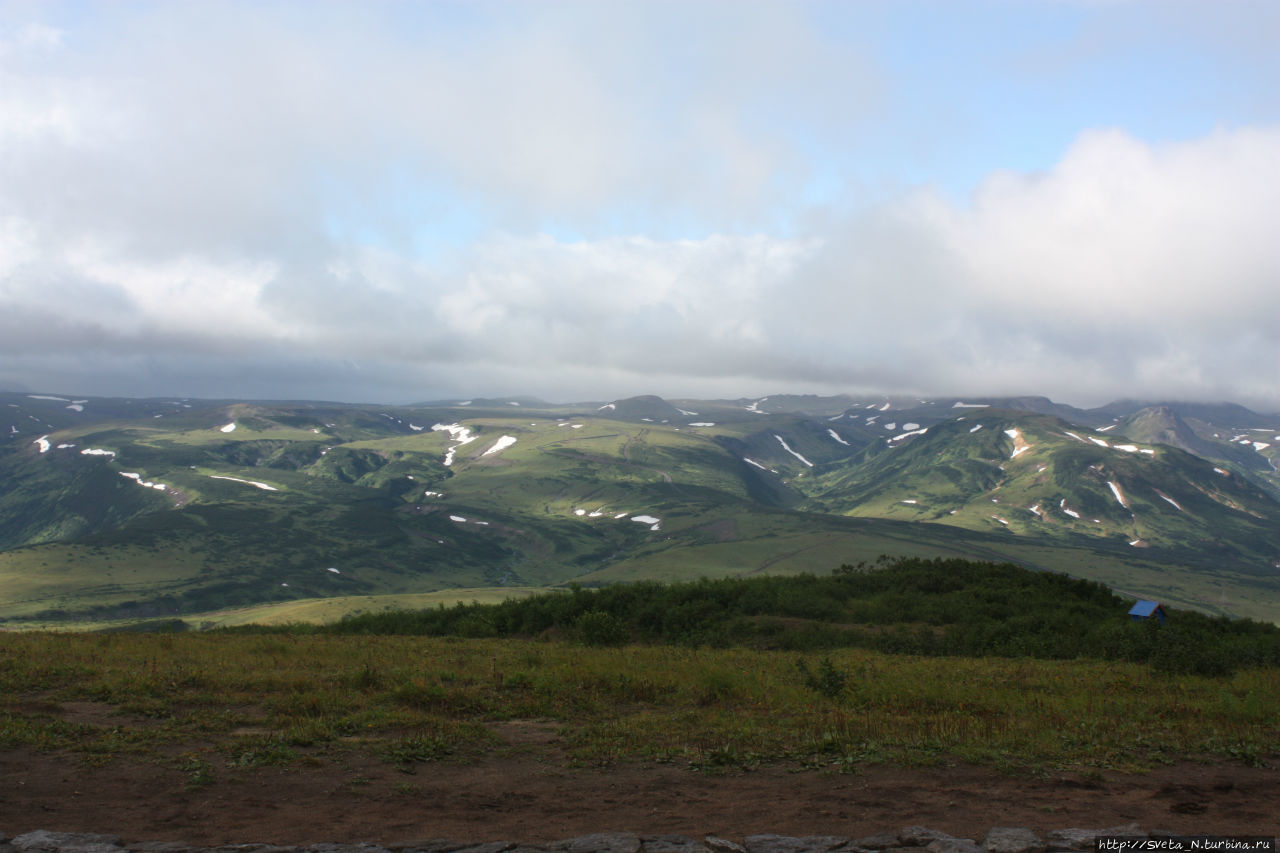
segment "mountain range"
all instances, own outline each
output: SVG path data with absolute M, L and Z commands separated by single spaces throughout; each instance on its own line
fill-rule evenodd
M 525 397 L 429 401 L 399 407 L 318 402 L 103 398 L 0 392 L 0 619 L 14 626 L 180 617 L 197 624 L 231 608 L 283 608 L 304 602 L 340 599 L 353 609 L 392 605 L 399 597 L 629 581 L 824 571 L 888 554 L 992 559 L 1099 580 L 1122 592 L 1215 613 L 1280 620 L 1280 417 L 1229 404 L 1123 401 L 1083 410 L 1042 398 L 939 398 L 782 395 L 740 400 L 668 400 L 653 395 L 562 405 Z

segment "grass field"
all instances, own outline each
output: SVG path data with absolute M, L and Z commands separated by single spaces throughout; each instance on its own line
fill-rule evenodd
M 1195 758 L 1231 758 L 1257 766 L 1280 756 L 1280 669 L 1244 670 L 1225 680 L 1157 674 L 1142 666 L 1086 662 L 912 657 L 851 650 L 820 658 L 773 652 L 654 646 L 588 648 L 563 642 L 289 635 L 182 634 L 178 635 L 2 633 L 0 637 L 0 748 L 66 751 L 93 765 L 128 759 L 185 768 L 191 787 L 207 782 L 225 768 L 338 761 L 355 750 L 405 768 L 437 760 L 467 761 L 503 748 L 490 726 L 507 720 L 538 720 L 557 728 L 571 766 L 635 760 L 669 762 L 709 772 L 745 769 L 765 763 L 853 772 L 868 764 L 935 765 L 961 761 L 1032 774 L 1052 769 L 1141 771 L 1159 764 Z

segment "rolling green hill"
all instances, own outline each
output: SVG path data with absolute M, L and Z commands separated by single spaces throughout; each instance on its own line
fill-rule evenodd
M 757 400 L 670 402 L 654 396 L 562 406 L 527 398 L 481 399 L 405 407 L 358 406 L 319 402 L 75 399 L 46 395 L 0 394 L 0 490 L 0 621 L 94 620 L 185 615 L 236 607 L 471 589 L 821 571 L 881 555 L 994 559 L 1101 580 L 1119 589 L 1191 607 L 1275 621 L 1280 613 L 1280 510 L 1258 458 L 1270 469 L 1270 444 L 1254 431 L 1247 449 L 1236 429 L 1188 419 L 1202 454 L 1120 433 L 1151 422 L 1132 411 L 1079 413 L 1036 398 L 1011 401 L 774 397 Z M 1224 448 L 1240 458 L 1209 459 L 1203 454 Z

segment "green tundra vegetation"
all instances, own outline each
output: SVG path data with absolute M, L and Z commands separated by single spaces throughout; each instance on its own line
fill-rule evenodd
M 430 761 L 469 762 L 488 755 L 593 767 L 621 761 L 670 763 L 703 772 L 737 771 L 768 764 L 845 773 L 876 763 L 919 767 L 971 762 L 1013 773 L 1140 771 L 1157 765 L 1188 760 L 1232 760 L 1260 766 L 1280 757 L 1280 668 L 1252 667 L 1226 677 L 1166 674 L 1144 665 L 1083 660 L 939 658 L 842 648 L 821 654 L 679 645 L 586 646 L 580 642 L 318 634 L 59 634 L 30 632 L 0 635 L 0 749 L 53 751 L 87 763 L 144 762 L 182 771 L 193 788 L 261 766 L 350 766 L 355 752 L 410 772 Z M 550 734 L 548 745 L 534 755 L 503 737 L 507 724 L 538 725 Z

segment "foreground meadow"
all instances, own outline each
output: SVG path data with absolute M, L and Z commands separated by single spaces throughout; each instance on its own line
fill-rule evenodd
M 1260 766 L 1280 753 L 1280 669 L 1244 669 L 1227 678 L 1169 675 L 1136 664 L 986 658 L 928 658 L 849 649 L 817 654 L 662 646 L 598 648 L 553 641 L 288 634 L 89 635 L 0 633 L 0 749 L 55 751 L 94 766 L 117 761 L 152 762 L 186 769 L 192 788 L 209 783 L 229 768 L 315 764 L 359 752 L 408 771 L 429 761 L 466 762 L 512 749 L 499 731 L 519 721 L 553 734 L 559 748 L 546 758 L 574 767 L 626 761 L 662 762 L 704 771 L 740 770 L 775 763 L 852 772 L 869 765 L 926 766 L 959 762 L 1030 774 L 1055 769 L 1140 771 L 1182 759 L 1226 758 Z
M 203 844 L 395 841 L 420 838 L 547 841 L 608 829 L 742 838 L 751 833 L 866 835 L 915 823 L 977 839 L 991 826 L 1112 826 L 1129 822 L 1180 832 L 1274 832 L 1274 803 L 1280 800 L 1280 669 L 1243 667 L 1230 676 L 1173 675 L 1132 663 L 894 655 L 863 649 L 810 653 L 656 645 L 590 647 L 564 640 L 434 638 L 313 633 L 103 634 L 0 633 L 0 831 L 12 835 L 36 829 L 109 832 L 137 841 L 179 840 Z

